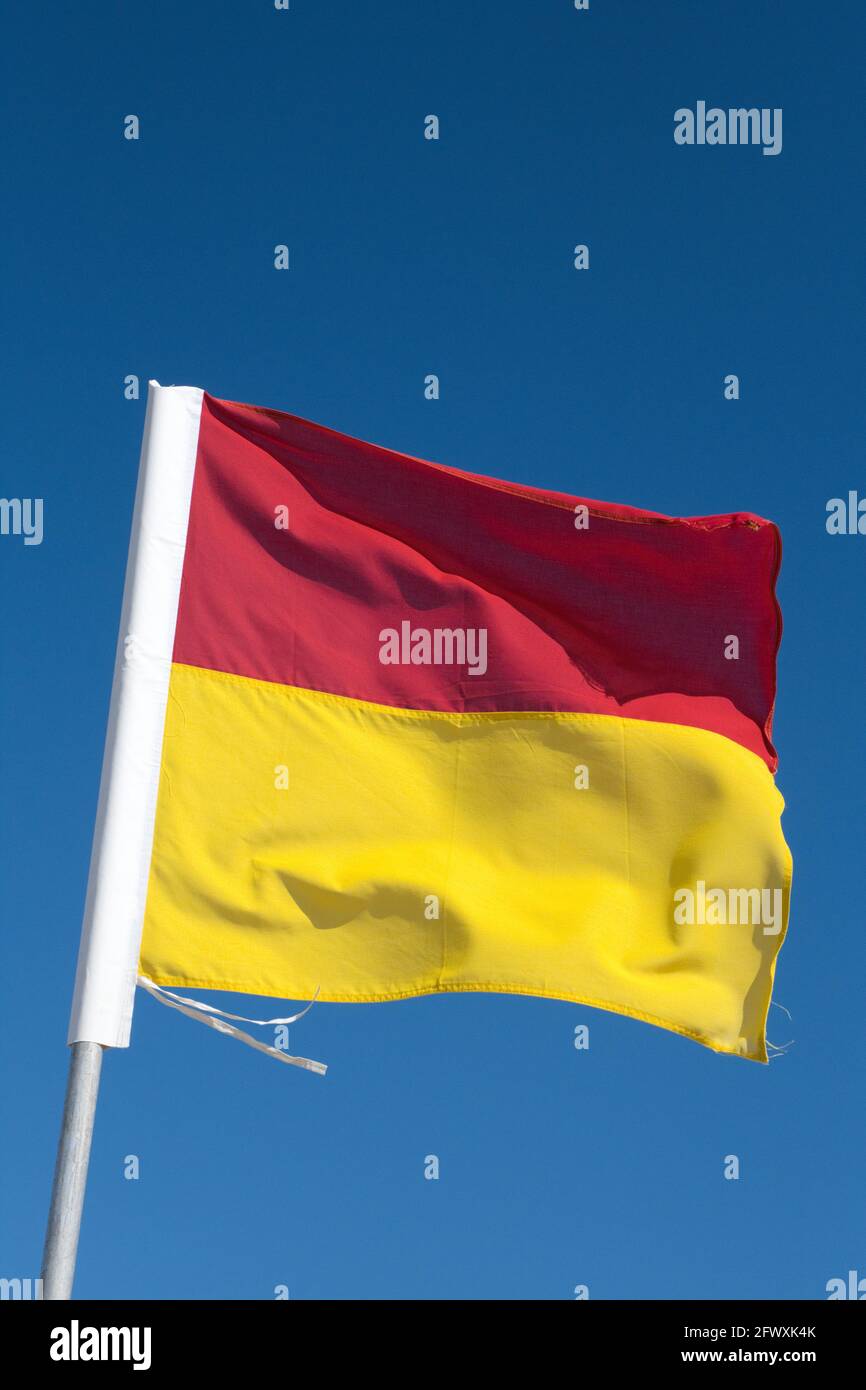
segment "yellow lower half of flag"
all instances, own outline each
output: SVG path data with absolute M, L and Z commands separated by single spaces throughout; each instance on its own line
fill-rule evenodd
M 786 927 L 792 862 L 779 825 L 783 802 L 765 762 L 728 738 L 696 728 L 600 715 L 557 713 L 458 713 L 405 710 L 176 664 L 172 669 L 140 969 L 158 984 L 231 990 L 294 999 L 377 1001 L 445 991 L 488 991 L 546 996 L 617 1011 L 684 1034 L 717 1050 L 766 1061 L 765 1028 L 776 956 Z M 780 906 L 759 916 L 756 902 Z

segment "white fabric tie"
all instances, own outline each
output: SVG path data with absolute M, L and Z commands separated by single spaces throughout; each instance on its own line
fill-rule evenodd
M 288 1054 L 261 1041 L 224 1020 L 228 1019 L 260 1026 L 290 1025 L 304 1016 L 312 1007 L 318 994 L 318 989 L 309 1004 L 299 1012 L 289 1017 L 258 1020 L 232 1014 L 214 1007 L 201 1001 L 177 995 L 157 985 L 146 976 L 138 975 L 136 983 L 162 1004 L 236 1039 L 282 1062 L 300 1067 L 323 1076 L 327 1070 L 327 1065 L 317 1061 Z

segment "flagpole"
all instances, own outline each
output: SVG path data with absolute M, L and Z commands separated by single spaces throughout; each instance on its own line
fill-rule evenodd
M 63 1301 L 71 1298 L 103 1052 L 107 1048 L 129 1047 L 141 933 L 147 891 L 168 689 L 203 395 L 197 387 L 162 388 L 153 380 L 149 386 L 87 892 L 69 1028 L 70 1063 L 44 1251 L 42 1298 Z
M 44 1300 L 67 1300 L 71 1298 L 101 1069 L 103 1049 L 102 1044 L 91 1042 L 72 1043 L 66 1093 L 54 1175 L 42 1266 L 42 1296 Z

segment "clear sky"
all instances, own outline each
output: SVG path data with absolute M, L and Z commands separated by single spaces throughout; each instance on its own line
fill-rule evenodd
M 293 1298 L 569 1298 L 584 1283 L 593 1298 L 823 1297 L 827 1279 L 866 1267 L 864 1202 L 863 621 L 865 537 L 827 535 L 826 501 L 866 487 L 864 470 L 863 187 L 863 4 L 596 0 L 582 13 L 568 0 L 296 0 L 282 13 L 268 0 L 162 0 L 123 6 L 95 0 L 87 6 L 16 6 L 4 21 L 2 295 L 2 495 L 44 498 L 43 544 L 2 536 L 0 855 L 2 879 L 2 1276 L 37 1276 L 66 1072 L 66 1038 L 148 377 L 292 412 L 390 447 L 465 469 L 678 515 L 751 510 L 779 523 L 785 547 L 779 593 L 785 621 L 775 733 L 795 873 L 791 925 L 778 970 L 770 1039 L 795 1046 L 767 1067 L 714 1054 L 669 1032 L 567 1003 L 471 994 L 365 1006 L 319 1004 L 292 1032 L 292 1049 L 331 1064 L 325 1080 L 278 1064 L 138 997 L 131 1049 L 105 1057 L 76 1290 L 80 1296 L 268 1299 L 284 1284 Z M 783 109 L 783 148 L 677 146 L 674 110 L 698 103 Z M 239 1012 L 275 1011 L 273 1002 L 204 995 Z M 290 246 L 291 270 L 273 270 L 275 244 Z M 589 1051 L 573 1049 L 576 1024 L 591 1024 Z M 573 269 L 574 244 L 590 246 L 590 270 Z M 142 400 L 124 400 L 126 375 L 141 377 Z M 725 1155 L 740 1156 L 740 1181 L 723 1179 Z M 441 399 L 424 400 L 426 374 L 440 375 Z M 439 142 L 422 138 L 427 114 L 441 119 Z M 424 1180 L 425 1155 L 440 1157 L 440 1180 Z M 726 374 L 740 376 L 740 400 L 724 399 Z M 140 140 L 123 139 L 128 114 L 140 117 Z M 129 1154 L 140 1158 L 140 1180 L 123 1179 Z

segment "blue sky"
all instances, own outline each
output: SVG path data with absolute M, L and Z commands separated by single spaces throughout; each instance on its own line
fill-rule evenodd
M 795 873 L 791 927 L 779 963 L 770 1039 L 796 1045 L 768 1068 L 716 1055 L 665 1031 L 567 1003 L 468 994 L 370 1006 L 318 1005 L 292 1032 L 292 1049 L 331 1064 L 326 1080 L 285 1068 L 139 997 L 130 1049 L 105 1058 L 76 1290 L 79 1297 L 268 1298 L 283 1283 L 293 1298 L 569 1298 L 580 1283 L 596 1298 L 822 1298 L 828 1278 L 866 1269 L 863 1146 L 863 537 L 826 534 L 826 500 L 865 486 L 862 137 L 864 10 L 857 4 L 596 0 L 581 14 L 569 0 L 352 3 L 188 0 L 119 7 L 96 0 L 88 7 L 17 7 L 4 24 L 11 62 L 1 93 L 4 139 L 2 495 L 44 498 L 44 543 L 2 537 L 0 860 L 2 883 L 3 1276 L 37 1275 L 68 1059 L 64 1046 L 106 720 L 147 377 L 290 411 L 387 446 L 478 472 L 679 515 L 751 510 L 778 522 L 785 547 L 779 593 L 785 621 L 775 733 Z M 783 108 L 783 151 L 674 144 L 673 111 L 696 104 Z M 574 244 L 590 245 L 590 271 L 572 269 Z M 576 1024 L 592 1025 L 588 1053 L 571 1045 Z M 291 271 L 273 270 L 275 244 L 290 246 Z M 141 401 L 123 400 L 127 373 L 142 378 Z M 741 1180 L 723 1180 L 724 1155 L 740 1156 Z M 424 400 L 424 376 L 440 375 L 441 400 Z M 739 374 L 740 400 L 724 400 L 723 377 Z M 123 139 L 123 118 L 140 116 L 141 139 Z M 140 1180 L 123 1179 L 125 1155 L 139 1155 Z M 422 138 L 428 113 L 442 122 L 439 142 Z M 440 1157 L 440 1181 L 423 1178 L 429 1153 Z

